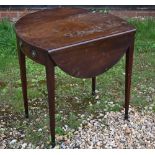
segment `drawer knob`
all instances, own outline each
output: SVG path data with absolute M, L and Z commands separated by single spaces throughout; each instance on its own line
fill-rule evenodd
M 32 57 L 36 57 L 37 56 L 37 52 L 34 50 L 31 51 Z

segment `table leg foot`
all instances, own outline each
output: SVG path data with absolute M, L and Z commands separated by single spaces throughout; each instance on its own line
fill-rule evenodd
M 92 95 L 95 96 L 96 94 L 95 89 L 96 91 L 96 77 L 92 77 Z
M 128 118 L 128 114 L 125 114 L 125 115 L 124 119 L 127 120 L 128 120 L 129 116 Z
M 28 111 L 25 111 L 25 118 L 29 118 L 29 114 Z
M 93 91 L 92 94 L 92 96 L 95 96 L 96 94 L 97 93 Z
M 51 148 L 54 148 L 55 146 L 55 137 L 51 137 Z

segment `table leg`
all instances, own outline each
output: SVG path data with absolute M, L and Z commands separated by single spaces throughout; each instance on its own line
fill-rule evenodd
M 18 54 L 19 60 L 20 70 L 20 74 L 22 87 L 22 91 L 24 103 L 25 113 L 25 117 L 28 118 L 29 117 L 28 112 L 28 106 L 27 91 L 27 84 L 26 69 L 26 62 L 24 53 L 20 50 L 19 50 Z
M 96 83 L 96 77 L 92 77 L 92 95 L 94 96 L 95 95 Z
M 130 96 L 131 80 L 132 70 L 133 60 L 134 44 L 133 42 L 132 44 L 128 49 L 126 53 L 126 67 L 125 82 L 125 118 L 127 121 L 128 117 L 128 112 L 129 108 Z
M 47 86 L 48 94 L 48 99 L 49 111 L 50 125 L 51 141 L 52 148 L 56 147 L 55 146 L 55 92 L 54 94 L 55 88 L 55 83 L 54 70 L 54 66 L 50 61 L 50 59 L 48 63 L 47 62 L 46 71 Z

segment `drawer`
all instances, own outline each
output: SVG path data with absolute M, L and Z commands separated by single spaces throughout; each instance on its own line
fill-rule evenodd
M 38 63 L 41 64 L 45 65 L 47 56 L 47 51 L 43 50 L 39 48 L 33 47 L 33 46 L 28 44 L 23 41 L 19 40 L 19 42 L 20 50 L 28 57 Z

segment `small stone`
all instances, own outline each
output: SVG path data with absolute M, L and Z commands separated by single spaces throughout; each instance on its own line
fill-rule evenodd
M 105 115 L 104 117 L 106 120 L 107 116 L 107 115 Z
M 30 142 L 28 145 L 28 148 L 32 148 L 32 144 Z
M 74 98 L 77 100 L 79 100 L 79 98 L 77 97 Z
M 22 133 L 21 138 L 25 137 L 24 133 L 23 135 Z
M 62 136 L 58 136 L 57 139 L 57 141 L 62 141 L 63 139 L 63 137 Z
M 26 148 L 27 144 L 28 143 L 24 143 L 23 145 L 22 143 L 22 149 Z
M 85 115 L 83 114 L 79 116 L 81 116 L 81 118 L 84 118 Z
M 115 102 L 111 101 L 107 103 L 112 104 Z
M 39 130 L 38 128 L 38 132 L 41 132 L 42 131 L 41 127 Z
M 40 148 L 43 149 L 44 148 L 44 144 L 42 144 Z
M 125 143 L 125 139 L 121 139 L 120 141 L 121 143 Z
M 126 134 L 130 134 L 131 133 L 131 129 L 128 127 L 126 127 L 125 132 Z
M 97 146 L 100 146 L 101 144 L 99 140 L 97 143 Z
M 98 101 L 97 100 L 97 104 L 100 104 L 102 102 Z
M 99 99 L 99 95 L 98 94 L 95 98 L 95 99 Z
M 62 143 L 61 146 L 62 149 L 65 149 L 66 147 L 64 143 Z
M 5 149 L 6 148 L 6 144 L 2 144 L 0 147 L 0 149 Z
M 10 145 L 12 145 L 16 143 L 17 141 L 18 140 L 14 139 L 10 142 Z
M 1 134 L 1 136 L 3 139 L 7 136 L 5 134 Z
M 59 149 L 60 147 L 61 146 L 57 145 L 53 148 L 55 149 Z

